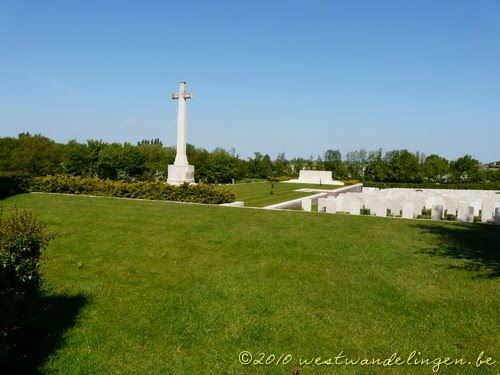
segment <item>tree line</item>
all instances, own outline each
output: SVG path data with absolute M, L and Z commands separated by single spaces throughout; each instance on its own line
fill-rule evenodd
M 500 163 L 491 166 L 498 168 L 481 169 L 477 160 L 468 154 L 450 161 L 443 157 L 435 154 L 427 156 L 419 152 L 413 153 L 405 149 L 385 152 L 381 149 L 369 151 L 363 149 L 349 152 L 343 157 L 339 150 L 328 150 L 317 157 L 287 159 L 284 153 L 280 153 L 274 160 L 267 154 L 255 152 L 253 157 L 242 159 L 234 149 L 228 150 L 218 148 L 210 152 L 205 149 L 188 144 L 186 149 L 189 162 L 195 166 L 195 180 L 210 183 L 227 183 L 233 180 L 252 179 L 262 179 L 285 176 L 294 177 L 303 169 L 332 171 L 333 177 L 337 179 L 354 179 L 362 181 L 387 182 L 395 182 L 474 183 L 500 180 Z M 72 139 L 65 144 L 57 143 L 45 136 L 23 133 L 16 137 L 0 137 L 0 172 L 26 173 L 35 176 L 66 174 L 87 177 L 98 177 L 103 179 L 135 181 L 140 180 L 166 180 L 168 165 L 174 163 L 176 152 L 175 147 L 165 147 L 159 139 L 143 140 L 134 145 L 129 143 L 107 143 L 100 140 L 89 140 L 84 144 Z

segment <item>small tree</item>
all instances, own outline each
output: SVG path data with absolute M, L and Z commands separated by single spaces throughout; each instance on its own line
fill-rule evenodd
M 37 222 L 30 213 L 24 211 L 20 212 L 16 211 L 7 219 L 3 218 L 0 210 L 0 337 L 0 363 L 5 363 L 9 358 L 10 350 L 16 348 L 20 341 L 26 324 L 31 316 L 31 310 L 41 293 L 41 278 L 39 270 L 41 252 L 46 248 L 53 235 L 47 232 L 44 225 Z

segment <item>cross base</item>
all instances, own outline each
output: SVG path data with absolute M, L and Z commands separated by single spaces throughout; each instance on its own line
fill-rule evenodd
M 168 165 L 168 176 L 167 183 L 173 185 L 180 185 L 186 182 L 189 183 L 195 183 L 194 176 L 194 165 Z

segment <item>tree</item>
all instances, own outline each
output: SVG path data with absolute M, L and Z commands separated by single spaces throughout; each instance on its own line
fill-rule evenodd
M 289 175 L 289 163 L 285 156 L 284 152 L 280 152 L 282 153 L 279 153 L 276 159 L 273 164 L 273 172 L 275 176 L 285 176 Z
M 91 175 L 91 169 L 92 164 L 91 151 L 87 145 L 78 143 L 76 140 L 70 140 L 67 144 L 63 146 L 64 159 L 63 166 L 64 172 L 85 177 Z
M 122 145 L 118 143 L 114 143 L 110 144 L 105 144 L 100 150 L 98 156 L 98 160 L 96 164 L 99 178 L 116 180 L 118 178 L 119 172 L 122 168 Z
M 141 152 L 139 148 L 128 143 L 124 143 L 122 150 L 122 169 L 124 172 L 123 176 L 126 178 L 137 178 L 141 176 L 146 170 L 146 166 L 145 164 L 148 156 Z
M 13 171 L 12 155 L 14 151 L 18 146 L 18 139 L 11 137 L 6 137 L 4 138 L 0 138 L 0 171 Z
M 138 147 L 139 151 L 145 156 L 145 170 L 144 177 L 147 179 L 154 179 L 165 180 L 167 175 L 168 165 L 173 164 L 175 157 L 175 150 L 173 147 L 165 148 L 159 144 L 141 143 Z
M 381 147 L 379 150 L 370 151 L 368 155 L 368 163 L 365 172 L 365 176 L 370 180 L 378 182 L 383 181 L 387 181 L 389 173 L 389 166 L 387 162 L 383 157 L 383 151 Z
M 228 183 L 235 179 L 241 178 L 240 172 L 238 166 L 238 157 L 230 152 L 220 148 L 216 148 L 209 156 L 205 174 L 206 182 L 224 183 Z
M 367 155 L 368 155 L 366 150 L 362 149 L 363 150 L 347 152 L 346 157 L 346 161 L 345 163 L 347 171 L 351 178 L 356 178 L 360 179 L 364 176 L 364 172 L 367 165 Z
M 254 158 L 249 158 L 247 170 L 248 177 L 255 178 L 266 178 L 272 174 L 273 170 L 273 165 L 270 158 L 268 154 L 263 155 L 259 152 L 254 152 Z
M 450 170 L 453 176 L 455 182 L 476 182 L 480 180 L 480 172 L 477 160 L 472 158 L 470 155 L 465 155 L 450 163 Z
M 401 150 L 394 150 L 387 153 L 384 159 L 388 165 L 388 172 L 386 177 L 386 181 L 397 182 L 421 182 L 422 180 L 421 166 L 419 161 L 419 157 L 415 154 L 410 153 L 407 149 Z
M 20 135 L 16 147 L 11 154 L 11 170 L 28 173 L 34 176 L 41 176 L 49 174 L 55 174 L 61 171 L 61 164 L 63 160 L 63 155 L 62 151 L 55 142 L 46 137 L 39 135 L 30 136 L 29 133 Z
M 422 166 L 422 170 L 424 178 L 432 182 L 446 182 L 450 171 L 449 165 L 449 161 L 443 157 L 435 154 L 430 154 L 425 160 Z
M 330 150 L 325 151 L 324 157 L 324 161 L 323 163 L 325 170 L 332 171 L 333 178 L 342 178 L 346 177 L 347 173 L 346 167 L 342 161 L 342 156 L 340 150 Z

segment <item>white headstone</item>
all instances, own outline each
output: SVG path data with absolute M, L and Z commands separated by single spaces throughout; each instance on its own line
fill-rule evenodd
M 350 202 L 349 213 L 352 215 L 360 215 L 361 205 L 359 200 L 353 200 Z
M 385 202 L 381 201 L 383 202 L 378 202 L 376 206 L 375 207 L 375 216 L 384 217 L 388 216 L 387 215 L 387 207 L 385 203 Z
M 425 202 L 425 208 L 426 210 L 431 209 L 434 204 L 435 206 L 436 201 L 436 197 L 434 196 L 428 196 Z
M 478 216 L 481 209 L 482 203 L 482 201 L 472 201 L 470 205 L 473 207 L 474 207 L 474 216 Z
M 336 211 L 341 212 L 343 212 L 343 203 L 344 197 L 341 195 L 340 195 L 336 197 Z
M 459 211 L 458 219 L 459 221 L 464 222 L 472 223 L 474 219 L 474 207 L 467 204 L 459 204 L 459 206 L 458 213 Z
M 496 207 L 498 208 L 495 208 L 495 215 L 494 224 L 496 225 L 500 225 L 500 207 Z
M 481 222 L 485 223 L 493 221 L 494 211 L 494 206 L 495 202 L 491 200 L 483 200 L 483 203 L 481 211 Z
M 335 213 L 337 212 L 336 203 L 336 199 L 333 197 L 328 197 L 325 201 L 325 212 L 328 213 Z
M 408 219 L 413 219 L 414 211 L 414 204 L 412 203 L 403 203 L 402 212 L 402 217 Z
M 326 212 L 326 199 L 328 198 L 318 198 L 318 212 L 322 213 Z
M 432 208 L 431 215 L 431 219 L 434 220 L 439 220 L 443 219 L 444 215 L 444 212 L 443 205 L 433 205 Z
M 310 199 L 304 199 L 301 201 L 302 209 L 307 212 L 311 212 L 312 206 L 312 200 Z

